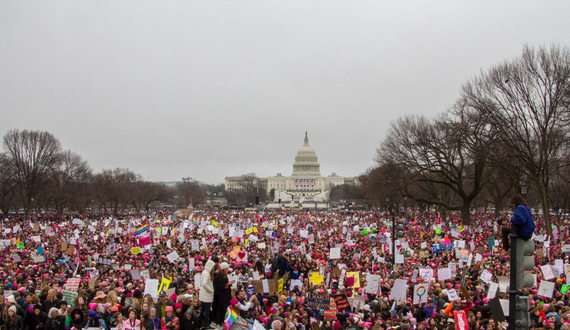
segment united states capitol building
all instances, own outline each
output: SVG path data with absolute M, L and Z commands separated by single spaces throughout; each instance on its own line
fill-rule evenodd
M 291 176 L 284 176 L 279 173 L 275 177 L 261 178 L 255 177 L 255 185 L 265 188 L 269 196 L 271 191 L 274 190 L 274 202 L 280 201 L 283 202 L 324 202 L 328 201 L 328 192 L 332 187 L 344 184 L 354 185 L 356 182 L 356 177 L 343 177 L 337 176 L 335 172 L 328 176 L 321 176 L 320 169 L 320 165 L 315 151 L 309 144 L 307 133 L 305 133 L 304 144 L 298 151 L 293 166 L 293 171 Z M 244 176 L 225 177 L 225 189 L 230 191 L 243 189 L 244 183 Z

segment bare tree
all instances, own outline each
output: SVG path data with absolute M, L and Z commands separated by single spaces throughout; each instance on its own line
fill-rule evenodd
M 36 131 L 25 131 L 11 130 L 4 137 L 4 146 L 10 156 L 17 173 L 18 178 L 22 185 L 21 193 L 25 211 L 25 217 L 27 218 L 29 214 L 33 199 L 41 187 L 46 184 L 50 172 L 57 166 L 60 159 L 61 146 L 59 141 L 51 133 Z
M 464 85 L 462 89 L 462 95 L 471 106 L 477 109 L 492 122 L 503 144 L 508 148 L 510 156 L 517 159 L 522 165 L 522 169 L 537 189 L 545 220 L 547 233 L 552 234 L 548 193 L 553 170 L 559 169 L 564 147 L 569 143 L 570 103 L 570 50 L 557 46 L 534 48 L 525 46 L 521 57 L 503 63 L 494 67 L 486 73 Z
M 117 168 L 113 170 L 104 170 L 94 176 L 95 191 L 94 192 L 99 206 L 104 209 L 104 214 L 110 208 L 116 213 L 121 209 L 127 207 L 132 199 L 130 195 L 132 191 L 132 186 L 137 180 L 139 176 L 129 169 Z
M 170 196 L 169 191 L 164 184 L 160 183 L 150 182 L 142 180 L 142 177 L 138 177 L 140 178 L 131 186 L 132 190 L 131 195 L 131 203 L 137 211 L 140 211 L 141 209 L 148 210 L 151 204 L 154 202 L 162 200 L 162 201 L 167 200 Z
M 86 162 L 79 155 L 69 151 L 65 151 L 60 156 L 60 161 L 57 167 L 50 174 L 48 187 L 51 202 L 55 210 L 61 215 L 65 209 L 73 203 L 84 188 L 82 183 L 87 182 L 91 173 L 91 170 Z
M 204 203 L 206 199 L 206 195 L 204 186 L 197 180 L 193 178 L 189 177 L 185 177 L 177 185 L 178 194 L 183 198 L 184 203 L 184 207 L 195 206 Z
M 9 156 L 5 153 L 0 153 L 0 212 L 1 210 L 6 217 L 10 210 L 17 207 L 19 191 L 20 187 L 17 172 Z
M 408 116 L 393 123 L 390 131 L 378 150 L 376 160 L 380 166 L 389 164 L 404 171 L 400 175 L 407 179 L 403 187 L 404 191 L 403 196 L 411 197 L 418 202 L 439 205 L 449 210 L 461 210 L 463 224 L 470 224 L 470 209 L 473 201 L 483 188 L 491 135 L 490 128 L 484 118 L 473 111 L 459 100 L 451 110 L 435 120 L 428 120 L 423 117 Z

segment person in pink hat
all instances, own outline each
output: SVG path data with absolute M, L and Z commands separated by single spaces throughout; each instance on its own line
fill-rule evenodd
M 166 306 L 165 310 L 166 316 L 161 319 L 161 328 L 165 330 L 179 330 L 180 326 L 179 323 L 179 319 L 174 315 L 174 311 L 172 306 Z

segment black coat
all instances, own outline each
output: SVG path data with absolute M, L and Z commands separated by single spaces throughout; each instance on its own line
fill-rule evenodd
M 41 310 L 47 315 L 47 314 L 51 308 L 59 308 L 60 306 L 60 301 L 56 299 L 56 300 L 51 302 L 46 299 L 42 304 Z
M 84 314 L 79 307 L 75 307 L 72 312 L 71 317 L 69 328 L 70 330 L 73 326 L 77 329 L 82 329 L 85 327 L 86 323 L 86 318 Z M 77 320 L 75 316 L 76 314 L 80 316 Z
M 226 284 L 229 282 L 227 276 L 225 279 L 221 274 L 217 274 L 214 279 L 214 297 L 212 307 L 213 314 L 213 318 L 214 322 L 218 324 L 222 324 L 225 314 L 226 310 L 229 305 L 231 292 L 231 288 L 225 288 Z
M 186 313 L 179 319 L 180 323 L 180 330 L 193 330 L 198 329 L 200 328 L 199 315 L 197 316 L 193 315 L 193 314 L 189 308 Z M 190 319 L 188 319 L 188 316 L 190 316 Z
M 23 330 L 24 328 L 23 324 L 22 319 L 20 316 L 16 316 L 16 321 L 11 321 L 10 317 L 6 319 L 2 328 L 4 330 Z
M 36 315 L 34 311 L 31 315 L 30 325 L 29 329 L 32 330 L 40 329 L 44 329 L 45 325 L 47 321 L 47 316 L 44 312 L 40 311 L 40 314 Z
M 54 318 L 48 318 L 46 323 L 45 330 L 65 330 L 65 317 L 63 316 L 58 316 Z

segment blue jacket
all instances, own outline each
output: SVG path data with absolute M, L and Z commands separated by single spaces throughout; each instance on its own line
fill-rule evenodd
M 518 205 L 515 210 L 514 214 L 511 218 L 512 223 L 513 222 L 520 233 L 525 236 L 531 237 L 533 233 L 536 226 L 533 220 L 531 211 L 530 207 L 523 205 Z

